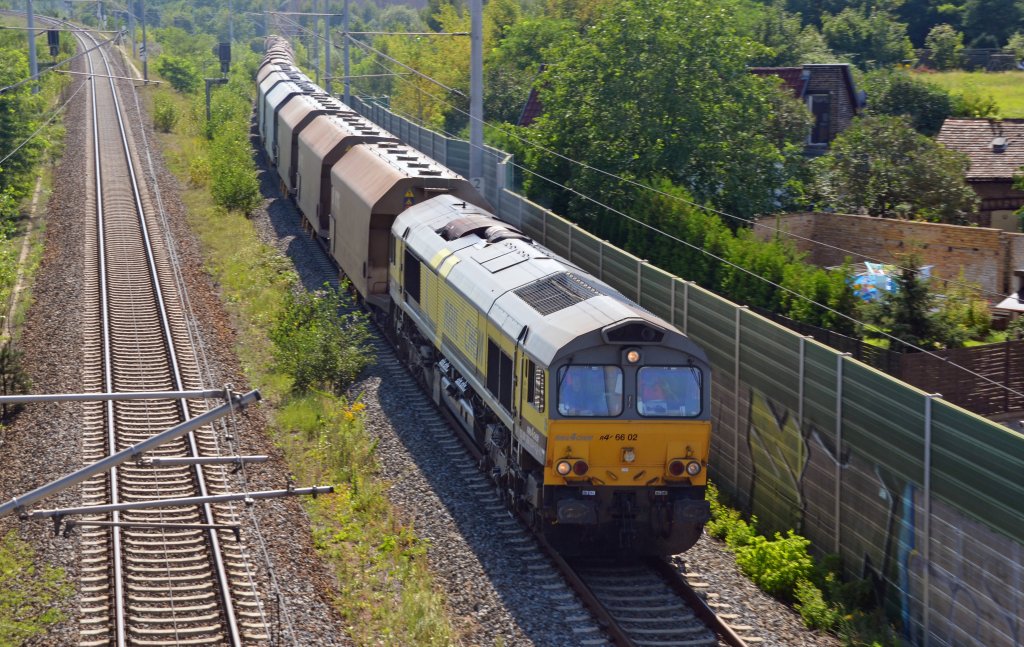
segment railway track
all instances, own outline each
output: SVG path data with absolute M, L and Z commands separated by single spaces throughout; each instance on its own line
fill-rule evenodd
M 201 364 L 190 331 L 185 298 L 173 256 L 167 251 L 144 176 L 133 132 L 113 77 L 120 76 L 105 46 L 91 51 L 85 60 L 90 96 L 90 194 L 83 199 L 83 214 L 91 223 L 83 245 L 88 316 L 83 338 L 86 359 L 82 368 L 84 392 L 182 391 L 202 388 Z M 85 516 L 72 523 L 82 531 L 80 645 L 232 645 L 269 643 L 269 632 L 246 553 L 238 533 L 239 516 L 230 504 L 204 505 L 117 511 Z M 86 482 L 81 489 L 84 506 L 228 493 L 228 466 L 161 464 L 157 459 L 214 456 L 220 453 L 218 432 L 208 425 L 150 453 L 142 460 L 126 463 Z M 151 400 L 88 402 L 83 405 L 83 460 L 87 465 L 208 410 L 205 400 Z M 97 44 L 95 39 L 79 36 L 85 48 Z

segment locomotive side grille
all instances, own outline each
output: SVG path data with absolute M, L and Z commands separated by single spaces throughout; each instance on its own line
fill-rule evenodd
M 567 272 L 554 275 L 518 289 L 514 293 L 543 316 L 549 315 L 598 295 L 600 292 L 577 276 Z

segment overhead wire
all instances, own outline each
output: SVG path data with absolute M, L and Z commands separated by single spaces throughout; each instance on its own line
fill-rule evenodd
M 116 37 L 103 41 L 77 54 L 56 63 L 52 66 L 44 69 L 22 80 L 8 86 L 0 87 L 0 94 L 3 94 L 11 90 L 16 89 L 27 83 L 37 80 L 44 74 L 84 56 L 93 51 L 105 45 L 114 41 Z
M 867 329 L 889 340 L 930 356 L 983 381 L 1020 397 L 1024 397 L 1024 393 L 959 364 L 935 352 L 901 339 L 869 323 L 858 319 L 788 288 L 699 246 L 682 239 L 599 201 L 581 192 L 512 161 L 513 166 L 535 177 L 571 193 L 600 207 L 607 211 L 648 229 L 657 234 L 700 252 L 724 264 L 734 268 L 792 296 Z M 642 188 L 663 193 L 640 183 L 633 182 L 596 168 L 540 146 L 522 138 L 517 138 L 529 145 L 533 145 L 571 163 L 591 169 L 614 179 L 619 179 Z M 468 116 L 466 112 L 442 99 L 424 91 L 430 97 Z M 370 50 L 374 48 L 349 37 L 352 42 Z M 287 19 L 308 34 L 309 30 L 294 21 Z M 395 72 L 377 60 L 377 65 L 389 72 Z M 427 79 L 446 89 L 445 85 L 432 79 L 428 75 Z M 488 124 L 485 120 L 484 125 L 511 134 L 498 127 Z M 398 76 L 400 82 L 408 82 L 408 79 Z M 708 208 L 712 213 L 721 213 L 716 210 Z M 694 203 L 684 201 L 695 206 L 701 206 Z M 448 133 L 443 133 L 449 136 L 455 137 Z M 742 219 L 737 216 L 729 216 Z

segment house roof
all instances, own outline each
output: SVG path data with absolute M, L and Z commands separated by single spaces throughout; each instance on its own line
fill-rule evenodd
M 546 64 L 542 63 L 539 68 L 527 100 L 515 125 L 522 126 L 528 126 L 540 116 L 543 112 L 543 106 L 540 100 L 538 89 L 536 86 L 537 80 L 546 68 Z
M 752 67 L 747 69 L 750 73 L 761 76 L 776 76 L 782 79 L 784 87 L 788 88 L 797 99 L 803 99 L 806 95 L 810 83 L 816 71 L 839 70 L 842 76 L 843 84 L 852 107 L 855 114 L 866 105 L 866 95 L 856 90 L 849 64 L 805 64 L 801 67 Z
M 937 137 L 937 141 L 952 149 L 966 154 L 971 162 L 966 178 L 970 181 L 987 181 L 1010 180 L 1017 174 L 1024 161 L 1024 119 L 946 119 Z M 997 146 L 999 138 L 1005 138 L 1005 147 Z
M 804 93 L 807 79 L 804 76 L 802 67 L 751 67 L 748 72 L 760 76 L 776 76 L 782 79 L 783 85 L 789 89 L 796 98 L 802 98 Z

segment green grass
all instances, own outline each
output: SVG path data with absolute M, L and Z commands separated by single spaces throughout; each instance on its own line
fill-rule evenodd
M 1024 118 L 1024 71 L 982 72 L 948 71 L 950 72 L 936 72 L 920 73 L 919 78 L 939 86 L 953 93 L 985 97 L 990 96 L 994 98 L 999 108 L 999 116 L 1006 118 Z
M 238 334 L 237 352 L 248 380 L 262 392 L 272 423 L 269 432 L 283 451 L 299 486 L 333 483 L 337 494 L 304 501 L 313 526 L 313 541 L 320 555 L 329 563 L 336 576 L 335 605 L 344 617 L 356 644 L 448 645 L 457 642 L 442 596 L 436 590 L 425 559 L 428 544 L 391 509 L 385 494 L 390 484 L 380 473 L 375 458 L 376 443 L 363 428 L 363 404 L 321 393 L 299 396 L 290 393 L 292 378 L 275 369 L 268 334 L 297 278 L 289 263 L 277 251 L 261 243 L 249 219 L 214 206 L 199 161 L 206 155 L 196 125 L 189 126 L 189 101 L 167 89 L 161 88 L 183 111 L 176 132 L 158 136 L 169 168 L 181 181 L 189 223 L 201 241 L 205 262 Z

